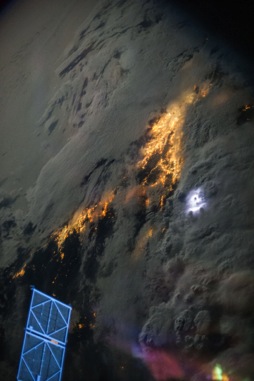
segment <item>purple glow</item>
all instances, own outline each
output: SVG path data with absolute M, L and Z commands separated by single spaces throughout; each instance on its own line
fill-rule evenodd
M 152 348 L 142 345 L 139 348 L 137 345 L 132 347 L 132 353 L 134 357 L 142 359 L 142 360 L 146 365 L 153 377 L 157 381 L 166 381 L 171 378 L 178 379 L 182 379 L 184 375 L 184 371 L 183 371 L 181 366 L 175 355 L 164 350 L 156 348 Z
M 189 193 L 186 200 L 186 211 L 187 213 L 191 212 L 194 214 L 196 214 L 200 212 L 200 210 L 206 208 L 207 204 L 204 198 L 204 196 L 203 192 L 201 188 L 199 188 L 189 192 Z

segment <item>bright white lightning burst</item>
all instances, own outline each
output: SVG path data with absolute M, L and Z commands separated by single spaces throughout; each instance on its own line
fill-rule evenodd
M 202 208 L 203 209 L 206 208 L 207 204 L 205 200 L 203 192 L 201 188 L 199 188 L 189 192 L 189 193 L 186 200 L 186 213 L 190 213 L 191 212 L 194 214 L 196 214 L 200 212 Z

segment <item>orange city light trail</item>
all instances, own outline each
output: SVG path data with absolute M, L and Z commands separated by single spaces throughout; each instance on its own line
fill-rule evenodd
M 142 184 L 145 194 L 151 188 L 158 186 L 161 188 L 165 186 L 168 178 L 170 178 L 170 184 L 168 190 L 172 190 L 174 186 L 180 178 L 183 165 L 182 143 L 183 133 L 183 127 L 188 109 L 198 100 L 204 98 L 208 93 L 210 88 L 208 84 L 204 84 L 197 93 L 195 87 L 187 91 L 185 91 L 169 106 L 167 111 L 152 125 L 148 133 L 148 140 L 144 146 L 140 148 L 139 154 L 141 158 L 133 168 L 132 176 L 135 176 L 136 170 L 145 169 L 150 159 L 155 155 L 159 155 L 159 159 L 144 179 Z M 115 197 L 115 193 L 112 191 L 102 197 L 101 201 L 76 213 L 70 221 L 63 227 L 55 231 L 51 237 L 56 241 L 62 260 L 64 256 L 62 249 L 63 244 L 67 237 L 74 233 L 82 233 L 86 230 L 89 223 L 97 222 L 99 218 L 105 218 L 109 208 Z M 158 175 L 153 183 L 148 184 L 147 178 L 153 171 L 157 171 Z M 159 196 L 159 205 L 162 209 L 165 201 L 165 193 L 164 188 Z M 146 204 L 150 203 L 149 197 L 147 199 Z M 121 193 L 121 186 L 117 191 Z

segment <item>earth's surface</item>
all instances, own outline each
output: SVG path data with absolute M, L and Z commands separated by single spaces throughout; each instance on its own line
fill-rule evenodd
M 240 53 L 224 43 L 173 2 L 147 0 L 61 1 L 25 1 L 12 4 L 1 16 L 0 37 L 1 45 L 0 72 L 1 148 L 0 193 L 1 255 L 0 380 L 13 380 L 16 376 L 30 296 L 31 285 L 71 305 L 73 309 L 64 374 L 64 381 L 134 380 L 196 380 L 252 381 L 254 376 L 254 258 L 254 212 L 253 207 L 254 171 L 254 119 L 253 86 Z

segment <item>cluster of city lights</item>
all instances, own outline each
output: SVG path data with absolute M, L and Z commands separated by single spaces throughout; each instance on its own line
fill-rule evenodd
M 12 279 L 16 279 L 24 276 L 25 275 L 26 263 L 21 269 L 12 276 Z
M 143 190 L 146 195 L 146 201 L 147 207 L 156 201 L 161 209 L 164 206 L 166 195 L 171 189 L 161 190 L 158 201 L 153 199 L 159 195 L 148 195 L 149 191 L 149 187 L 164 186 L 168 178 L 170 178 L 170 188 L 179 180 L 183 163 L 183 159 L 181 154 L 182 148 L 182 137 L 183 133 L 182 128 L 188 108 L 197 98 L 197 93 L 193 90 L 186 92 L 176 101 L 170 106 L 168 112 L 165 113 L 154 123 L 149 131 L 149 137 L 147 142 L 140 150 L 140 154 L 141 158 L 132 172 L 135 176 L 136 170 L 145 169 L 150 159 L 157 154 L 160 157 L 156 164 L 150 169 L 142 185 Z M 93 206 L 86 208 L 78 213 L 62 228 L 54 232 L 52 236 L 55 240 L 58 246 L 60 253 L 63 258 L 62 247 L 64 242 L 68 236 L 74 232 L 83 233 L 86 229 L 89 223 L 98 221 L 98 219 L 106 216 L 108 209 L 114 198 L 113 192 L 107 196 L 104 196 L 103 200 Z M 158 175 L 155 182 L 151 184 L 147 184 L 147 178 L 151 173 L 156 171 Z M 146 233 L 146 237 L 141 241 L 143 242 L 153 235 Z
M 130 183 L 135 184 L 135 180 L 138 172 L 143 170 L 145 174 L 140 185 L 145 201 L 145 206 L 147 210 L 155 205 L 160 209 L 163 209 L 167 198 L 169 194 L 180 179 L 182 169 L 184 161 L 183 156 L 183 127 L 188 110 L 197 101 L 207 96 L 210 90 L 210 83 L 205 83 L 200 86 L 195 85 L 192 89 L 183 92 L 153 124 L 147 130 L 147 139 L 145 144 L 140 148 L 138 161 L 133 164 L 129 173 L 132 178 Z M 59 259 L 63 260 L 65 255 L 63 249 L 63 245 L 66 239 L 73 233 L 82 234 L 88 229 L 91 223 L 95 224 L 94 230 L 97 229 L 96 225 L 100 219 L 106 217 L 109 210 L 116 196 L 116 192 L 112 191 L 103 195 L 100 201 L 90 206 L 76 212 L 74 216 L 62 228 L 55 230 L 51 236 L 56 242 L 58 249 Z M 199 211 L 206 206 L 201 190 L 199 189 L 190 193 L 187 199 L 187 211 L 195 213 Z M 140 236 L 135 251 L 142 251 L 146 244 L 152 237 L 154 233 L 151 225 L 142 230 L 144 237 Z M 13 275 L 13 279 L 21 277 L 25 274 L 25 266 L 19 271 Z M 126 194 L 126 188 L 119 186 L 117 193 Z M 128 192 L 132 195 L 132 187 L 128 187 Z M 134 198 L 136 193 L 133 191 Z
M 168 178 L 170 178 L 172 186 L 179 180 L 183 164 L 182 145 L 183 129 L 182 129 L 188 109 L 199 97 L 193 89 L 190 91 L 184 92 L 169 108 L 159 119 L 158 121 L 153 124 L 149 132 L 149 138 L 147 143 L 141 149 L 141 159 L 137 164 L 138 169 L 146 169 L 149 162 L 153 157 L 157 156 L 159 158 L 153 167 L 148 169 L 148 174 L 142 183 L 147 186 L 147 180 L 151 175 L 153 173 L 158 173 L 155 182 L 151 186 L 161 185 L 165 186 Z
M 63 228 L 59 229 L 52 234 L 52 237 L 56 242 L 63 260 L 64 253 L 62 253 L 62 248 L 63 244 L 68 237 L 75 232 L 79 234 L 85 231 L 88 224 L 97 221 L 101 218 L 106 217 L 109 207 L 113 201 L 115 196 L 114 192 L 110 192 L 104 196 L 102 200 L 91 207 L 83 209 L 81 212 L 75 214 L 74 216 Z

